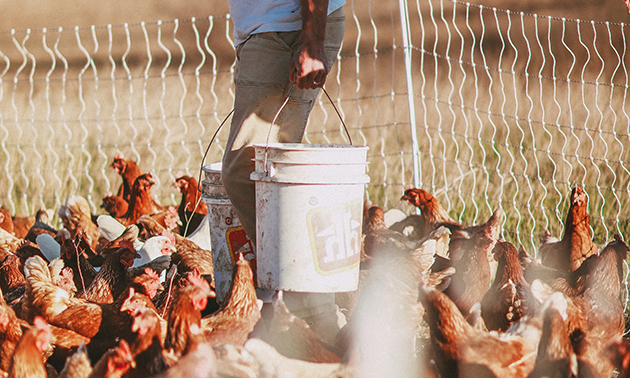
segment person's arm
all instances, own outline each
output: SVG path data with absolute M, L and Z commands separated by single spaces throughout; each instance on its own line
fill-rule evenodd
M 298 89 L 313 89 L 323 86 L 327 75 L 330 69 L 327 65 L 327 61 L 324 49 L 324 45 L 328 5 L 328 0 L 300 0 L 302 23 L 302 29 L 298 48 L 293 57 L 289 73 L 289 77 L 290 81 L 295 82 Z

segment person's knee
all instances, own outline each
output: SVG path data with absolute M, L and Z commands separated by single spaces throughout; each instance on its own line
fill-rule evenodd
M 223 185 L 228 193 L 232 192 L 234 189 L 238 188 L 239 184 L 242 180 L 241 176 L 248 175 L 248 173 L 243 171 L 243 169 L 239 167 L 238 160 L 238 155 L 234 153 L 226 152 L 222 163 L 222 167 L 221 178 Z M 246 177 L 247 180 L 250 177 Z
M 231 166 L 224 163 L 222 169 L 221 176 L 221 180 L 223 185 L 228 193 L 232 191 L 232 188 L 236 186 L 234 172 L 231 168 Z

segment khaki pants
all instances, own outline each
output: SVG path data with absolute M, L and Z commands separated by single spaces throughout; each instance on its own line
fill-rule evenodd
M 255 34 L 236 47 L 235 94 L 234 113 L 222 167 L 222 181 L 230 200 L 249 239 L 256 245 L 255 183 L 250 178 L 250 174 L 255 170 L 253 144 L 265 142 L 270 131 L 269 143 L 301 143 L 309 114 L 319 93 L 319 89 L 300 90 L 294 87 L 288 102 L 276 120 L 276 125 L 270 125 L 292 87 L 288 74 L 292 56 L 298 44 L 300 31 L 293 32 L 271 32 Z M 339 50 L 343 37 L 345 17 L 341 8 L 328 15 L 325 46 L 329 67 L 333 65 Z
M 222 167 L 222 181 L 231 202 L 245 231 L 252 242 L 256 245 L 255 182 L 250 179 L 250 174 L 255 170 L 253 144 L 266 142 L 269 132 L 269 143 L 301 143 L 309 114 L 319 94 L 319 90 L 305 90 L 293 89 L 289 100 L 274 124 L 270 125 L 294 84 L 288 81 L 289 67 L 293 53 L 298 46 L 300 31 L 289 32 L 271 32 L 255 34 L 236 47 L 235 94 L 234 113 Z M 304 319 L 329 343 L 333 343 L 337 331 L 346 322 L 334 302 L 334 294 L 304 293 L 286 292 L 284 296 L 288 308 L 298 316 Z M 345 18 L 342 7 L 328 15 L 325 48 L 329 67 L 333 66 L 343 39 Z

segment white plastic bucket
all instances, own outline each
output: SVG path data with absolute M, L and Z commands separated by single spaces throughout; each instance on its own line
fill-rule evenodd
M 368 147 L 347 145 L 289 144 L 255 144 L 255 170 L 250 177 L 256 181 L 257 273 L 258 286 L 267 289 L 312 292 L 340 292 L 356 290 L 358 285 L 363 201 L 365 185 L 370 180 L 366 172 Z
M 221 179 L 221 162 L 207 165 L 203 167 L 205 178 L 202 182 L 202 201 L 207 203 L 213 263 L 217 300 L 222 301 L 228 295 L 232 282 L 232 276 L 237 254 L 242 253 L 246 259 L 250 260 L 250 264 L 255 272 L 256 265 L 255 252 L 251 242 L 248 238 L 225 191 Z

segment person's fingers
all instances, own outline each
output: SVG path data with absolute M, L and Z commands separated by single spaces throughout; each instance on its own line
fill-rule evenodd
M 289 78 L 290 82 L 294 82 L 294 84 L 297 80 L 298 75 L 297 73 L 297 69 L 294 64 L 290 66 L 289 74 Z
M 314 87 L 313 89 L 320 87 L 324 87 L 323 86 L 326 80 L 326 73 L 320 71 L 315 77 L 314 82 L 313 80 Z

